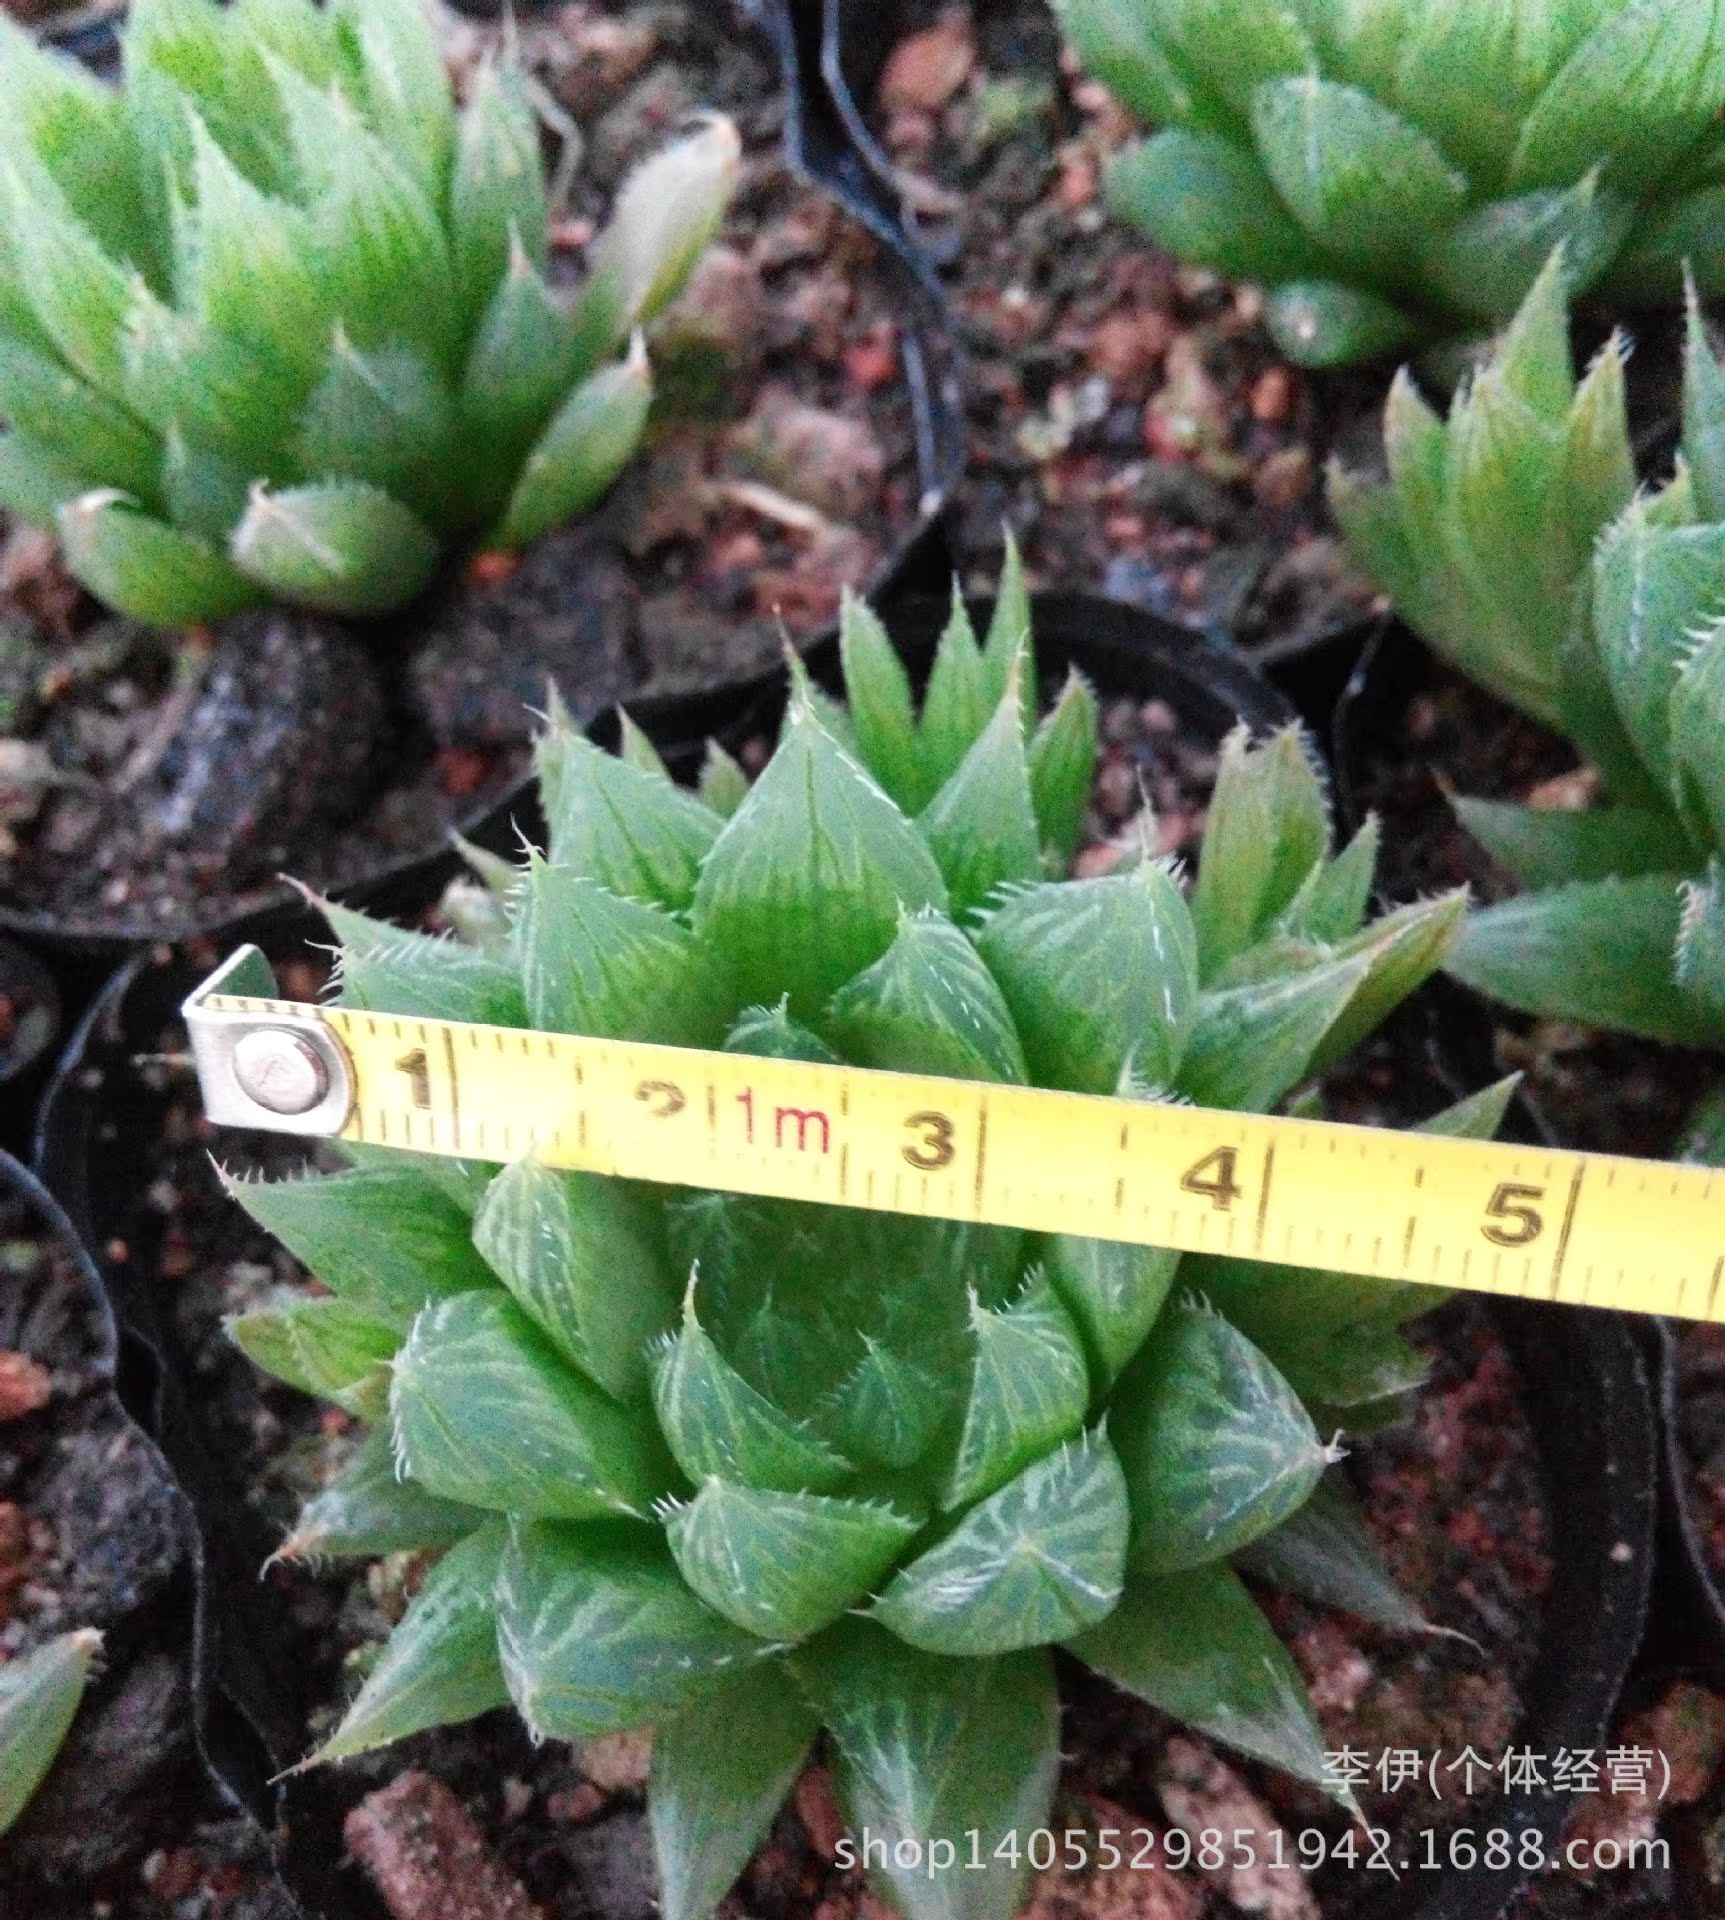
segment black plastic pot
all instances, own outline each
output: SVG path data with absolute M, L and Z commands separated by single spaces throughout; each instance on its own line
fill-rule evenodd
M 297 1758 L 303 1722 L 283 1657 L 284 1632 L 254 1571 L 268 1549 L 208 1438 L 167 1325 L 148 1188 L 159 1171 L 153 1151 L 168 1096 L 135 1059 L 155 1046 L 205 962 L 137 957 L 112 980 L 68 1052 L 42 1115 L 39 1164 L 102 1262 L 118 1314 L 152 1356 L 153 1376 L 144 1406 L 201 1519 L 211 1571 L 211 1607 L 224 1626 L 207 1682 L 251 1740 L 251 1752 L 218 1761 L 225 1780 L 286 1837 L 285 1870 L 303 1899 L 333 1919 L 352 1911 L 335 1876 L 334 1811 L 316 1777 L 267 1791 L 261 1782 Z M 1546 1477 L 1556 1573 L 1543 1648 L 1523 1687 L 1526 1715 L 1516 1741 L 1539 1750 L 1599 1744 L 1639 1637 L 1652 1552 L 1654 1441 L 1646 1378 L 1633 1342 L 1616 1317 L 1506 1304 L 1497 1323 L 1517 1362 Z M 1188 728 L 1214 742 L 1240 717 L 1261 728 L 1287 722 L 1292 710 L 1237 654 L 1131 609 L 1074 595 L 1039 596 L 1034 613 L 1040 662 L 1054 682 L 1075 663 L 1105 692 L 1166 700 Z M 772 733 L 784 705 L 785 678 L 779 672 L 697 701 L 658 702 L 637 715 L 675 771 L 692 775 L 709 733 L 734 743 Z M 1396 1909 L 1424 1920 L 1488 1920 L 1518 1882 L 1479 1871 L 1421 1877 L 1420 1904 Z M 915 673 L 925 672 L 947 607 L 928 599 L 900 608 L 893 628 Z M 1568 1804 L 1528 1795 L 1481 1813 L 1477 1824 L 1554 1832 Z M 274 930 L 278 956 L 326 935 L 305 915 Z M 837 685 L 836 645 L 811 648 L 809 664 L 819 681 Z M 383 909 L 412 910 L 430 897 L 404 886 Z M 614 741 L 615 719 L 593 731 Z
M 834 116 L 816 133 L 805 108 L 804 67 L 783 0 L 733 0 L 737 19 L 758 31 L 774 57 L 784 92 L 786 156 L 805 179 L 833 196 L 883 243 L 874 268 L 890 289 L 890 305 L 899 322 L 900 370 L 910 404 L 917 486 L 914 514 L 894 547 L 859 589 L 875 603 L 888 604 L 903 594 L 939 589 L 951 573 L 941 521 L 963 464 L 963 427 L 956 366 L 946 307 L 934 278 L 891 210 L 844 188 L 844 127 Z M 62 918 L 0 899 L 0 930 L 17 933 L 59 956 L 106 955 L 108 964 L 143 942 L 208 937 L 229 945 L 251 940 L 267 943 L 276 929 L 293 923 L 298 899 L 279 877 L 201 911 L 194 905 L 168 922 Z M 449 879 L 457 863 L 440 844 L 394 858 L 330 886 L 332 894 L 363 907 L 407 890 L 429 895 Z M 103 18 L 67 27 L 60 43 L 103 72 L 113 45 L 114 20 Z M 497 798 L 496 794 L 455 823 L 462 836 L 487 846 L 491 821 L 518 807 L 524 782 Z M 386 652 L 417 623 L 413 611 L 379 628 L 378 645 Z M 711 691 L 722 705 L 726 694 L 722 683 Z M 600 696 L 607 701 L 617 692 L 615 683 Z
M 0 937 L 0 1150 L 27 1151 L 27 1116 L 60 1033 L 62 1000 L 56 981 L 41 959 L 19 943 Z
M 210 1650 L 200 1529 L 161 1452 L 124 1406 L 139 1356 L 117 1326 L 103 1279 L 57 1202 L 21 1163 L 0 1152 L 0 1224 L 9 1237 L 42 1245 L 50 1256 L 38 1266 L 13 1265 L 0 1295 L 0 1347 L 19 1349 L 52 1370 L 57 1386 L 46 1407 L 9 1427 L 0 1459 L 5 1494 L 55 1528 L 62 1575 L 49 1581 L 67 1611 L 55 1630 L 91 1624 L 104 1634 L 102 1656 L 61 1755 L 0 1852 L 0 1911 L 21 1914 L 55 1910 L 71 1884 L 93 1896 L 99 1883 L 133 1885 L 144 1852 L 187 1830 L 190 1806 L 214 1813 L 197 1775 L 225 1776 L 233 1746 L 226 1708 L 204 1684 Z M 255 1827 L 247 1851 L 265 1873 L 268 1847 Z M 239 1802 L 224 1793 L 226 1812 L 244 1814 Z

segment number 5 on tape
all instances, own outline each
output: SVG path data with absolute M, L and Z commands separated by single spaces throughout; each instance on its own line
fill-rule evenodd
M 187 1001 L 185 1011 L 207 1112 L 213 1121 L 499 1163 L 531 1152 L 550 1165 L 664 1183 L 1097 1237 L 1442 1286 L 1700 1318 L 1725 1318 L 1725 1171 L 1601 1155 L 409 1017 L 281 1001 L 261 953 L 243 948 Z

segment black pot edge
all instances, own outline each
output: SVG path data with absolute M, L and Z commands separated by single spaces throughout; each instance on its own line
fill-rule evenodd
M 795 172 L 832 198 L 883 243 L 882 270 L 897 280 L 901 294 L 900 370 L 911 400 L 919 490 L 914 519 L 860 589 L 873 604 L 888 608 L 900 595 L 939 588 L 951 571 L 943 520 L 964 466 L 964 427 L 957 347 L 945 294 L 921 250 L 908 235 L 894 205 L 859 192 L 846 159 L 846 123 L 835 115 L 811 123 L 805 65 L 792 19 L 796 0 L 733 0 L 737 11 L 754 25 L 778 61 L 785 107 L 784 149 Z M 115 927 L 101 921 L 65 920 L 0 901 L 0 929 L 47 952 L 104 956 L 111 962 L 142 946 L 206 938 L 232 944 L 263 939 L 299 908 L 291 888 L 281 878 L 230 901 L 219 914 L 186 917 L 157 927 Z M 460 866 L 447 845 L 402 855 L 331 888 L 332 896 L 359 908 L 375 906 L 419 885 L 441 886 Z M 109 18 L 47 41 L 96 65 L 118 32 Z M 484 846 L 488 822 L 517 806 L 525 779 L 456 821 L 455 832 Z M 721 698 L 735 682 L 720 680 L 669 698 L 694 703 Z M 818 648 L 834 635 L 831 628 L 807 644 Z
M 244 1796 L 233 1788 L 225 1760 L 235 1741 L 229 1708 L 215 1701 L 210 1683 L 216 1626 L 209 1603 L 204 1531 L 194 1507 L 148 1421 L 139 1416 L 128 1380 L 138 1363 L 131 1335 L 119 1321 L 103 1265 L 93 1254 L 88 1238 L 44 1178 L 10 1153 L 0 1149 L 0 1188 L 17 1198 L 58 1243 L 78 1273 L 102 1328 L 104 1388 L 158 1467 L 163 1481 L 172 1489 L 188 1603 L 177 1648 L 185 1662 L 191 1705 L 190 1724 L 194 1750 L 207 1780 L 228 1812 L 246 1821 L 262 1852 L 269 1853 L 268 1831 Z M 298 1900 L 277 1880 L 288 1920 L 303 1913 Z
M 1622 1316 L 1505 1302 L 1492 1307 L 1529 1393 L 1554 1531 L 1556 1565 L 1548 1620 L 1562 1623 L 1559 1633 L 1546 1633 L 1524 1687 L 1525 1713 L 1518 1735 L 1538 1750 L 1599 1744 L 1639 1644 L 1653 1562 L 1655 1432 L 1647 1375 L 1635 1332 Z M 1238 716 L 1259 729 L 1286 723 L 1293 710 L 1240 653 L 1131 607 L 1082 595 L 1051 594 L 1033 600 L 1043 666 L 1057 671 L 1069 657 L 1052 627 L 1083 625 L 1080 650 L 1122 672 L 1152 662 L 1190 687 L 1205 686 L 1218 732 Z M 90 1078 L 91 1046 L 101 1028 L 115 1061 L 128 1057 L 126 1006 L 146 963 L 138 958 L 119 972 L 69 1048 L 43 1110 L 36 1152 L 49 1184 L 62 1190 L 90 1245 L 104 1244 L 94 1211 L 89 1154 L 101 1099 Z M 707 733 L 716 725 L 756 732 L 775 724 L 787 681 L 778 671 L 723 690 L 723 712 L 674 699 L 640 718 L 672 764 L 691 772 Z M 1526 1877 L 1477 1869 L 1428 1882 L 1412 1920 L 1493 1920 Z M 1486 1809 L 1475 1823 L 1554 1835 L 1570 1804 L 1553 1795 L 1525 1794 Z M 896 636 L 924 666 L 947 610 L 944 600 L 906 603 Z M 816 679 L 837 685 L 837 647 L 829 640 L 808 658 Z M 614 745 L 615 714 L 595 723 L 595 737 Z M 180 995 L 178 986 L 155 996 L 168 1011 Z M 310 916 L 298 909 L 301 932 L 317 932 Z M 1597 1460 L 1582 1458 L 1580 1441 L 1596 1449 Z M 987 603 L 974 603 L 974 618 L 986 618 Z M 284 919 L 274 937 L 292 937 Z
M 0 1047 L 0 1090 L 6 1101 L 6 1112 L 0 1116 L 0 1151 L 14 1146 L 15 1122 L 22 1122 L 58 1045 L 63 1024 L 64 998 L 54 973 L 28 945 L 0 936 L 0 995 L 18 991 L 37 1011 L 37 1025 L 30 1035 L 14 1030 Z

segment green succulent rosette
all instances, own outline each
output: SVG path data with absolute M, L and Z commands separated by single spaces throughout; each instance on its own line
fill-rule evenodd
M 318 1759 L 327 1761 L 512 1702 L 536 1733 L 562 1739 L 655 1728 L 650 1803 L 666 1914 L 704 1915 L 736 1877 L 823 1729 L 848 1818 L 891 1838 L 995 1841 L 1045 1820 L 1060 1755 L 1054 1647 L 1242 1752 L 1321 1783 L 1324 1740 L 1297 1670 L 1239 1576 L 1241 1566 L 1400 1629 L 1419 1626 L 1329 1469 L 1338 1426 L 1379 1414 L 1422 1377 L 1400 1323 L 1432 1302 L 1428 1291 L 1119 1244 L 558 1173 L 528 1158 L 499 1169 L 368 1149 L 337 1174 L 232 1189 L 328 1288 L 239 1318 L 232 1335 L 263 1367 L 373 1423 L 351 1469 L 308 1505 L 284 1550 L 290 1557 L 437 1548 L 442 1556 Z M 1332 855 L 1326 793 L 1297 732 L 1226 742 L 1195 887 L 1154 857 L 1069 879 L 1097 760 L 1095 697 L 1075 675 L 1040 721 L 1027 604 L 1014 566 L 983 642 L 956 603 L 918 712 L 905 670 L 873 614 L 848 602 L 841 635 L 848 705 L 829 701 L 796 668 L 782 738 L 753 785 L 715 748 L 697 792 L 677 788 L 637 731 L 612 758 L 554 714 L 537 752 L 549 843 L 461 900 L 465 942 L 400 932 L 335 907 L 340 1001 L 349 1007 L 1262 1111 L 1367 1035 L 1448 951 L 1463 903 L 1453 896 L 1369 917 L 1375 827 Z M 1002 1857 L 987 1870 L 931 1877 L 888 1861 L 882 1889 L 909 1916 L 1009 1913 L 1021 1887 Z M 1429 1122 L 1439 1132 L 1490 1132 L 1502 1087 Z
M 0 507 L 60 535 L 69 567 L 98 598 L 144 622 L 210 621 L 267 600 L 347 615 L 378 615 L 412 598 L 458 542 L 519 548 L 601 499 L 629 458 L 647 422 L 652 383 L 638 332 L 676 292 L 720 220 L 740 157 L 735 128 L 716 117 L 646 162 L 625 185 L 576 289 L 548 279 L 549 201 L 536 120 L 508 63 L 482 66 L 458 109 L 430 17 L 420 0 L 137 0 L 122 26 L 123 82 L 112 88 L 0 18 Z
M 1725 287 L 1725 11 L 1716 0 L 1056 0 L 1056 9 L 1078 56 L 1156 133 L 1119 157 L 1109 188 L 1116 209 L 1174 254 L 1270 288 L 1269 320 L 1285 353 L 1305 365 L 1330 366 L 1499 323 L 1516 309 L 1554 245 L 1565 245 L 1572 290 L 1605 283 L 1615 299 L 1675 299 L 1686 258 L 1711 291 Z
M 1402 373 L 1385 409 L 1386 478 L 1332 473 L 1331 500 L 1356 556 L 1391 595 L 1401 616 L 1458 669 L 1573 742 L 1597 776 L 1600 803 L 1575 812 L 1464 798 L 1456 803 L 1464 824 L 1529 890 L 1472 917 L 1449 966 L 1463 979 L 1521 1010 L 1689 1045 L 1725 1044 L 1725 379 L 1691 295 L 1680 460 L 1664 486 L 1637 491 L 1624 396 L 1625 340 L 1614 335 L 1578 384 L 1573 375 L 1560 261 L 1551 261 L 1496 350 L 1439 420 Z

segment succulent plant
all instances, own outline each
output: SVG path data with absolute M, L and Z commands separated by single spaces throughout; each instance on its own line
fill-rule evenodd
M 124 84 L 114 91 L 0 18 L 0 419 L 0 506 L 60 534 L 70 568 L 102 600 L 140 619 L 166 624 L 215 618 L 268 598 L 353 616 L 385 612 L 420 591 L 453 541 L 516 549 L 599 500 L 627 460 L 646 424 L 651 382 L 638 331 L 673 295 L 716 227 L 738 166 L 736 130 L 715 117 L 644 164 L 624 186 L 578 293 L 547 280 L 548 203 L 536 122 L 508 65 L 485 66 L 458 112 L 422 0 L 137 0 L 124 27 Z
M 1554 244 L 1566 244 L 1573 289 L 1608 278 L 1613 296 L 1639 301 L 1676 298 L 1685 257 L 1710 289 L 1725 288 L 1725 15 L 1714 0 L 1055 0 L 1078 56 L 1158 133 L 1120 156 L 1110 182 L 1115 207 L 1176 255 L 1270 287 L 1268 318 L 1285 353 L 1306 365 L 1330 366 L 1504 320 L 1522 299 Z
M 1429 1292 L 1124 1245 L 555 1173 L 530 1157 L 499 1169 L 367 1148 L 345 1172 L 232 1189 L 330 1290 L 248 1313 L 231 1332 L 268 1369 L 377 1423 L 349 1471 L 309 1504 L 283 1551 L 290 1556 L 443 1550 L 319 1760 L 513 1701 L 536 1733 L 570 1739 L 653 1726 L 652 1825 L 671 1920 L 706 1913 L 740 1870 L 823 1727 L 851 1821 L 891 1838 L 975 1842 L 987 1872 L 883 1869 L 885 1892 L 910 1916 L 1007 1913 L 1019 1882 L 995 1842 L 1045 1817 L 1060 1751 L 1052 1646 L 1247 1753 L 1320 1781 L 1323 1741 L 1298 1672 L 1234 1569 L 1238 1563 L 1396 1626 L 1419 1624 L 1327 1470 L 1333 1431 L 1416 1384 L 1421 1365 L 1398 1328 Z M 333 906 L 341 1002 L 355 1007 L 1260 1110 L 1363 1037 L 1443 956 L 1462 902 L 1444 897 L 1368 921 L 1375 827 L 1332 857 L 1326 794 L 1297 731 L 1227 741 L 1191 900 L 1168 865 L 1145 855 L 1097 877 L 1067 879 L 1096 763 L 1095 698 L 1075 674 L 1037 726 L 1027 605 L 1014 568 L 981 644 L 956 601 L 918 716 L 906 672 L 873 614 L 848 601 L 841 629 L 848 707 L 819 694 L 798 667 L 778 748 L 753 786 L 715 749 L 696 793 L 675 787 L 639 733 L 611 758 L 554 712 L 537 754 L 550 846 L 461 904 L 465 944 L 397 931 Z M 1429 1123 L 1452 1133 L 1495 1126 L 1499 1088 Z M 1203 1190 L 1230 1205 L 1231 1174 L 1218 1159 Z
M 0 1665 L 0 1835 L 4 1835 L 17 1820 L 52 1765 L 72 1725 L 94 1661 L 102 1645 L 102 1634 L 91 1629 L 79 1629 L 59 1636 Z
M 1386 406 L 1387 481 L 1331 473 L 1331 499 L 1356 554 L 1433 648 L 1471 677 L 1572 741 L 1596 773 L 1604 804 L 1576 812 L 1461 799 L 1457 810 L 1474 835 L 1533 891 L 1475 915 L 1449 965 L 1461 977 L 1520 1009 L 1690 1044 L 1725 1041 L 1725 377 L 1690 295 L 1681 458 L 1675 476 L 1660 489 L 1637 493 L 1625 408 L 1622 337 L 1609 340 L 1578 386 L 1573 375 L 1560 272 L 1554 261 L 1541 276 L 1495 353 L 1440 422 L 1402 373 Z

